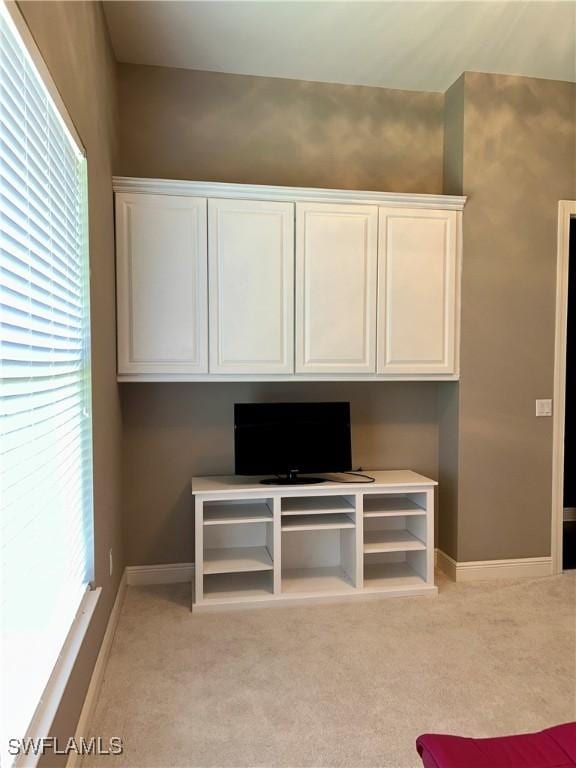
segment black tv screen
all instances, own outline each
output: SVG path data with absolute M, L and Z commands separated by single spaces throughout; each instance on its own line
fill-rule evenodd
M 294 476 L 298 473 L 325 473 L 350 471 L 352 467 L 350 425 L 350 404 L 346 402 L 316 403 L 234 404 L 235 470 L 237 475 L 275 475 Z

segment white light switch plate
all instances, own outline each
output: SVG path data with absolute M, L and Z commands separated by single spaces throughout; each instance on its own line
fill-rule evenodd
M 541 417 L 552 416 L 552 399 L 536 399 L 536 416 Z

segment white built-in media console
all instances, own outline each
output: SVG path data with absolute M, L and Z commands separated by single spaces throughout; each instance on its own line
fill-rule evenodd
M 408 470 L 393 471 L 366 471 L 375 481 L 370 483 L 345 474 L 329 476 L 333 481 L 312 485 L 262 485 L 259 478 L 233 477 L 199 477 L 191 479 L 195 505 L 195 591 L 192 609 L 199 611 L 245 605 L 301 603 L 316 600 L 437 594 L 434 577 L 434 480 Z

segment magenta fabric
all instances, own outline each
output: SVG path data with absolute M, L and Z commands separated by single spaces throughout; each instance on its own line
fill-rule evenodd
M 551 729 L 550 730 L 556 742 L 563 748 L 566 753 L 572 760 L 575 766 L 576 764 L 576 723 L 568 723 Z
M 576 768 L 576 723 L 568 723 L 536 733 L 485 739 L 477 739 L 437 734 L 424 734 L 417 739 L 416 746 L 425 768 Z

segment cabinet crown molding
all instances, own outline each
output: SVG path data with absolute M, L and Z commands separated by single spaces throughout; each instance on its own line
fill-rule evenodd
M 465 196 L 434 195 L 428 194 L 396 193 L 356 190 L 311 188 L 178 180 L 171 180 L 113 176 L 113 188 L 114 192 L 157 194 L 238 199 L 295 202 L 332 202 L 371 205 L 380 205 L 442 210 L 462 211 L 467 200 Z

